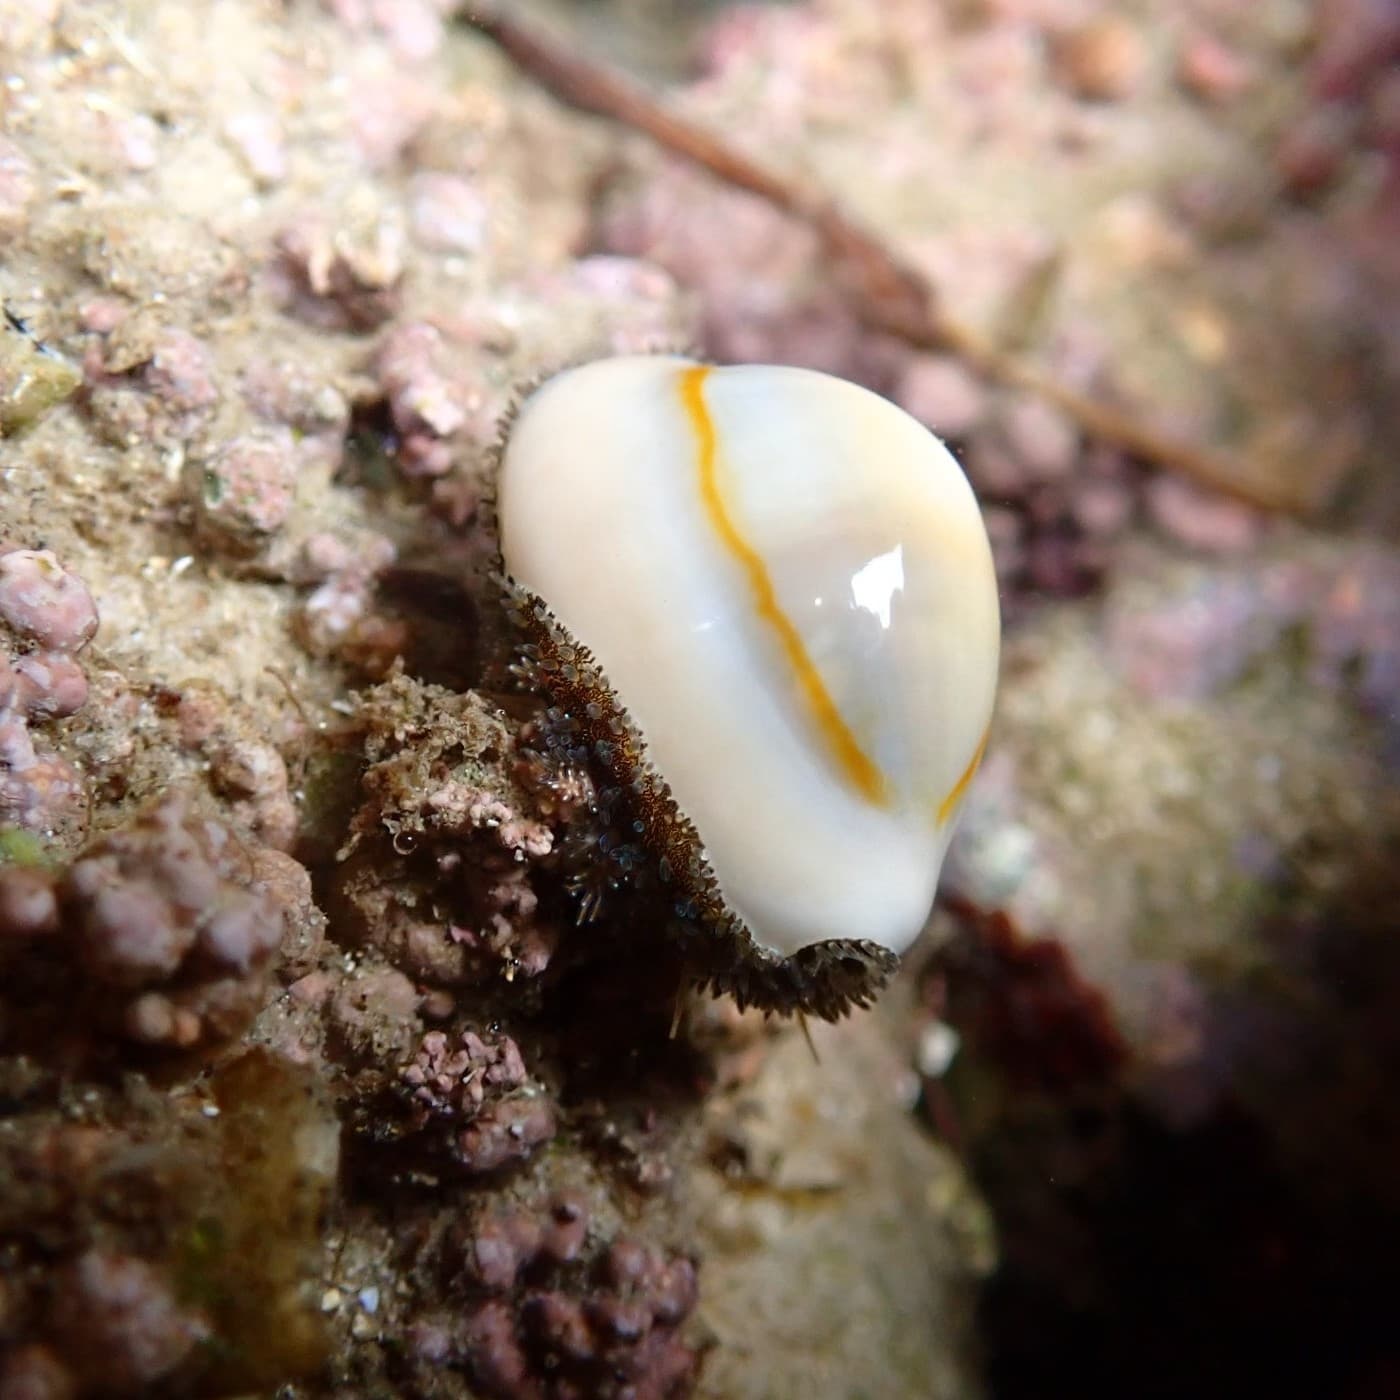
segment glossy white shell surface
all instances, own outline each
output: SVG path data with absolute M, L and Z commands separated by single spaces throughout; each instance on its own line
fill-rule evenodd
M 697 829 L 726 900 L 761 943 L 783 954 L 826 939 L 868 939 L 902 952 L 926 922 L 959 801 L 981 757 L 995 696 L 1000 628 L 996 582 L 987 538 L 971 488 L 947 448 L 902 410 L 863 388 L 814 371 L 766 366 L 710 367 L 659 355 L 599 361 L 558 375 L 528 398 L 514 423 L 502 461 L 498 499 L 503 559 L 510 575 L 544 600 L 569 632 L 591 650 L 647 743 L 649 757 Z

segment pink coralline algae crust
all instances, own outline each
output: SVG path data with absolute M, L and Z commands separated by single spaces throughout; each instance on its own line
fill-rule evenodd
M 379 209 L 338 227 L 318 214 L 311 214 L 284 229 L 276 244 L 282 259 L 274 270 L 278 290 L 289 314 L 325 330 L 369 331 L 383 324 L 395 314 L 401 302 L 405 233 L 400 221 Z
M 701 336 L 708 353 L 718 360 L 805 364 L 866 383 L 877 382 L 899 356 L 886 346 L 883 354 L 862 331 L 836 289 L 816 281 L 800 294 L 795 287 L 817 254 L 814 234 L 783 219 L 755 196 L 710 187 L 689 170 L 672 169 L 646 185 L 631 202 L 617 202 L 604 211 L 598 237 L 604 251 L 655 264 L 698 295 L 704 309 Z
M 449 253 L 474 253 L 480 249 L 486 237 L 489 209 L 481 192 L 469 181 L 458 176 L 436 171 L 423 171 L 413 177 L 410 190 L 411 217 L 415 237 L 424 248 Z
M 392 1065 L 404 1059 L 421 1029 L 417 1014 L 421 997 L 413 982 L 398 970 L 366 961 L 336 985 L 333 974 L 315 971 L 295 986 L 297 997 L 314 1005 L 328 995 L 326 1020 L 337 1057 L 355 1066 Z
M 281 184 L 287 175 L 287 160 L 284 137 L 277 120 L 268 112 L 251 107 L 226 117 L 223 128 L 224 136 L 236 150 L 259 186 L 269 188 Z
M 0 869 L 0 947 L 0 967 L 29 941 L 55 932 L 59 924 L 59 906 L 53 879 L 47 871 L 23 866 L 7 866 Z
M 555 1112 L 542 1087 L 530 1080 L 516 1041 L 503 1034 L 486 1039 L 469 1030 L 455 1037 L 436 1030 L 425 1035 L 413 1060 L 401 1069 L 400 1078 L 417 1132 L 438 1124 L 450 1157 L 468 1174 L 487 1173 L 525 1160 L 555 1135 Z
M 1109 102 L 1129 99 L 1140 89 L 1147 75 L 1149 56 L 1146 40 L 1141 30 L 1127 19 L 1109 15 L 1063 31 L 1052 45 L 1057 75 L 1075 95 L 1093 101 Z
M 488 752 L 504 759 L 509 773 L 517 741 L 502 719 L 476 696 L 459 694 L 398 678 L 366 693 L 361 703 L 370 762 L 361 776 L 362 803 L 354 818 L 336 893 L 348 933 L 375 947 L 410 976 L 440 987 L 468 984 L 494 971 L 508 978 L 538 976 L 548 964 L 559 937 L 558 921 L 542 907 L 531 878 L 531 862 L 549 857 L 556 847 L 554 824 L 573 814 L 522 783 L 484 783 L 478 755 Z M 385 864 L 386 849 L 397 857 Z
M 1127 594 L 1111 605 L 1105 619 L 1106 655 L 1137 691 L 1154 699 L 1205 700 L 1237 683 L 1255 660 L 1275 648 L 1286 633 L 1297 632 L 1304 652 L 1308 684 L 1351 689 L 1363 708 L 1395 734 L 1400 722 L 1400 559 L 1378 547 L 1361 547 L 1343 559 L 1317 563 L 1303 559 L 1249 563 L 1199 578 L 1149 605 Z
M 1354 94 L 1389 65 L 1400 60 L 1400 5 L 1394 0 L 1324 0 L 1319 6 L 1319 43 L 1313 62 L 1312 83 L 1323 97 L 1336 98 Z
M 1394 0 L 1324 0 L 1317 6 L 1316 39 L 1307 76 L 1314 103 L 1301 111 L 1286 125 L 1275 149 L 1275 165 L 1289 192 L 1306 199 L 1326 195 L 1337 185 L 1359 150 L 1368 148 L 1381 158 L 1386 174 L 1374 199 L 1383 223 L 1393 223 L 1396 193 L 1400 188 L 1400 5 Z
M 288 850 L 298 834 L 300 816 L 285 753 L 298 754 L 305 739 L 305 720 L 293 711 L 272 730 L 277 742 L 268 737 L 268 726 L 257 724 L 247 710 L 211 685 L 193 680 L 176 689 L 159 685 L 136 697 L 120 689 L 108 697 L 109 709 L 132 711 L 148 696 L 163 723 L 162 735 L 183 762 L 183 777 L 206 785 L 233 826 L 255 837 L 259 861 L 265 847 Z
M 957 358 L 947 355 L 919 354 L 911 357 L 900 373 L 893 391 L 894 400 L 910 414 L 927 424 L 937 424 L 941 435 L 957 439 L 965 438 L 985 422 L 990 406 L 989 390 L 975 374 Z
M 246 367 L 241 380 L 242 395 L 249 409 L 263 422 L 292 429 L 300 437 L 324 438 L 338 446 L 349 426 L 350 407 L 343 392 L 299 361 L 271 356 Z
M 64 880 L 64 897 L 80 914 L 86 964 L 105 980 L 117 984 L 139 984 L 152 976 L 169 977 L 191 954 L 239 974 L 266 960 L 281 938 L 280 918 L 270 902 L 229 881 L 237 853 L 235 836 L 223 825 L 194 813 L 180 797 L 165 799 L 127 830 L 107 837 L 75 863 Z
M 382 397 L 367 408 L 366 440 L 391 457 L 404 479 L 426 484 L 422 494 L 432 512 L 456 532 L 475 517 L 482 495 L 482 466 L 509 406 L 510 385 L 483 373 L 480 344 L 494 332 L 469 308 L 456 314 L 444 313 L 432 319 L 406 319 L 392 326 L 379 343 L 369 368 Z
M 451 1234 L 443 1265 L 454 1270 L 467 1302 L 458 1316 L 439 1315 L 416 1324 L 407 1339 L 410 1358 L 418 1367 L 446 1363 L 461 1366 L 484 1394 L 499 1400 L 664 1400 L 691 1393 L 701 1354 L 681 1333 L 698 1300 L 698 1270 L 692 1259 L 625 1231 L 602 1237 L 583 1195 L 560 1190 L 539 1205 L 491 1212 Z
M 92 638 L 98 627 L 98 614 L 92 595 L 82 581 L 64 568 L 50 550 L 19 550 L 0 552 L 0 617 L 21 637 L 49 650 L 70 652 L 81 650 Z
M 208 426 L 222 398 L 211 352 L 202 340 L 182 328 L 153 326 L 146 317 L 122 317 L 110 335 L 90 343 L 85 361 L 87 410 L 100 434 L 116 447 L 148 443 L 170 448 L 190 441 Z
M 1253 64 L 1228 43 L 1215 35 L 1203 30 L 1188 33 L 1184 38 L 1177 53 L 1177 78 L 1184 88 L 1205 103 L 1226 107 L 1244 94 L 1256 83 L 1258 75 Z
M 87 815 L 88 788 L 76 766 L 33 732 L 33 727 L 69 717 L 82 709 L 88 697 L 87 676 L 75 656 L 89 644 L 99 624 L 97 607 L 87 586 L 48 550 L 9 549 L 0 552 L 0 827 L 15 826 L 45 837 L 73 840 L 80 835 Z
M 284 437 L 271 434 L 251 434 L 230 439 L 205 460 L 192 462 L 190 473 L 192 499 L 197 530 L 210 542 L 232 553 L 252 553 L 287 522 L 293 503 L 297 469 L 290 432 Z
M 443 16 L 451 7 L 440 0 L 323 0 L 324 5 L 338 21 L 354 32 L 377 31 L 383 35 L 396 57 L 406 65 L 420 63 L 430 58 L 437 52 L 442 40 Z
M 13 826 L 55 839 L 75 830 L 80 831 L 85 821 L 87 786 L 77 767 L 42 743 L 36 741 L 20 716 L 0 714 L 0 826 Z
M 381 535 L 358 541 L 358 549 L 324 532 L 305 541 L 298 573 L 315 585 L 302 601 L 292 624 L 296 639 L 311 656 L 336 660 L 371 680 L 384 679 L 411 647 L 412 635 L 406 622 L 385 612 L 377 598 L 377 579 L 396 557 L 393 544 Z
M 374 365 L 398 438 L 399 467 L 409 476 L 439 477 L 451 468 L 456 450 L 450 440 L 467 426 L 473 404 L 470 390 L 450 377 L 445 365 L 442 333 L 427 323 L 410 323 L 396 326 L 381 344 Z
M 19 655 L 12 662 L 0 655 L 0 709 L 13 709 L 26 718 L 40 721 L 71 716 L 83 707 L 88 697 L 88 682 L 82 667 L 70 656 L 62 652 L 40 650 Z
M 1159 476 L 1151 480 L 1145 495 L 1149 516 L 1165 535 L 1200 553 L 1227 555 L 1248 552 L 1260 539 L 1263 527 L 1262 517 L 1248 506 L 1213 494 L 1175 477 Z
M 55 1330 L 72 1341 L 64 1357 L 90 1384 L 128 1394 L 151 1388 L 186 1362 L 199 1344 L 210 1338 L 209 1322 L 177 1301 L 170 1281 L 141 1259 L 91 1250 L 75 1260 L 58 1284 Z
M 276 966 L 278 976 L 288 983 L 308 974 L 318 965 L 326 933 L 326 917 L 315 904 L 311 875 L 305 866 L 281 849 L 266 846 L 254 851 L 252 857 L 252 884 L 264 893 L 283 913 L 283 930 Z
M 517 856 L 538 857 L 549 854 L 553 846 L 553 835 L 549 827 L 525 818 L 510 804 L 482 788 L 449 780 L 426 795 L 423 806 L 434 822 L 442 822 L 450 827 L 493 831 L 501 846 Z
M 291 858 L 247 847 L 222 823 L 202 814 L 189 798 L 178 792 L 162 800 L 124 828 L 101 839 L 61 874 L 13 866 L 0 868 L 0 918 L 3 922 L 3 947 L 20 978 L 67 979 L 67 1000 L 79 999 L 89 1006 L 88 1029 L 109 1031 L 137 1044 L 183 1051 L 221 1043 L 241 1032 L 263 1003 L 269 973 L 284 932 L 284 897 L 306 894 L 288 874 Z
M 212 789 L 226 801 L 231 815 L 256 834 L 260 841 L 278 850 L 287 850 L 296 838 L 299 820 L 285 761 L 274 745 L 258 739 L 224 734 L 218 736 L 205 746 L 209 762 L 209 780 Z

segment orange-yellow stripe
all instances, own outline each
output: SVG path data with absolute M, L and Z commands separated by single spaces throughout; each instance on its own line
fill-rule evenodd
M 745 539 L 727 509 L 717 479 L 718 444 L 714 425 L 704 398 L 703 387 L 711 367 L 697 366 L 681 371 L 681 398 L 698 445 L 697 457 L 700 491 L 711 525 L 722 542 L 741 567 L 749 583 L 756 611 L 775 635 L 798 682 L 816 724 L 841 770 L 862 796 L 873 803 L 885 803 L 889 794 L 884 776 L 863 750 L 846 724 L 806 650 L 798 630 L 782 608 L 762 557 Z
M 956 783 L 939 805 L 937 812 L 937 820 L 940 826 L 950 818 L 964 795 L 982 760 L 989 740 L 990 726 L 985 731 L 971 760 Z

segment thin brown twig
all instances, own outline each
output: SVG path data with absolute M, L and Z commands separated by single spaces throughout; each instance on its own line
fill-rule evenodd
M 788 180 L 744 155 L 715 134 L 674 112 L 631 80 L 521 25 L 492 3 L 468 3 L 459 17 L 494 42 L 514 63 L 565 104 L 645 134 L 663 148 L 692 162 L 729 184 L 752 193 L 813 228 L 842 273 L 857 316 L 869 327 L 899 338 L 915 348 L 955 353 L 989 379 L 1035 393 L 1064 411 L 1087 435 L 1267 512 L 1308 515 L 1317 503 L 1263 482 L 1240 459 L 1167 436 L 1129 412 L 1083 394 L 1006 351 L 990 337 L 947 313 L 929 279 L 846 215 L 832 198 Z

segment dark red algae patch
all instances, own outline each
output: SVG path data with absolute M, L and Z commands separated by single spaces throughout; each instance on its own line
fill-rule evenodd
M 1400 959 L 1393 936 L 1395 874 L 1367 866 L 1331 907 L 1307 909 L 1298 899 L 1260 925 L 1259 938 L 1272 956 L 1267 980 L 1221 975 L 1211 987 L 1202 1054 L 1190 1073 L 1210 1079 L 1211 1094 L 1176 1095 L 1114 1027 L 1104 999 L 1079 973 L 1065 944 L 1023 936 L 1005 915 L 960 907 L 957 931 L 923 971 L 925 1001 L 960 1034 L 960 1049 L 943 1078 L 926 1081 L 925 1109 L 938 1131 L 956 1138 L 995 1216 L 1001 1258 L 978 1306 L 990 1394 L 997 1400 L 1030 1400 L 1048 1396 L 1236 1399 L 1367 1400 L 1399 1394 L 1400 1356 L 1392 1309 L 1394 1262 L 1400 1254 L 1400 1180 L 1394 1170 L 1400 1130 L 1392 1096 L 1400 1059 Z
M 1104 995 L 1078 972 L 1066 947 L 1056 940 L 1025 937 L 1005 913 L 979 910 L 961 901 L 956 905 L 962 931 L 941 951 L 926 980 L 926 995 L 944 1018 L 957 1026 L 980 1061 L 995 1067 L 1011 1093 L 1061 1097 L 1082 1088 L 1113 1084 L 1123 1069 L 1129 1054 Z

